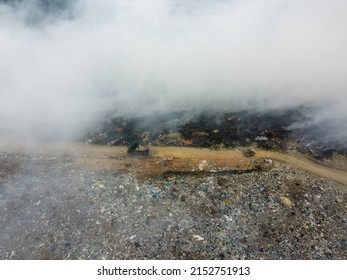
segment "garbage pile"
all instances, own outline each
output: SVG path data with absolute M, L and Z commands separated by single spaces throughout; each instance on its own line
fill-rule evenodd
M 256 147 L 269 150 L 294 150 L 309 155 L 314 158 L 318 159 L 331 158 L 335 151 L 347 155 L 347 147 L 340 146 L 335 143 L 328 143 L 317 136 L 317 127 L 296 125 L 309 122 L 309 118 L 306 113 L 306 109 L 298 108 L 285 110 L 276 110 L 269 112 L 254 112 L 244 111 L 231 113 L 207 112 L 194 115 L 188 112 L 178 112 L 128 118 L 120 117 L 111 118 L 97 130 L 85 136 L 82 141 L 91 144 L 107 145 L 116 146 L 125 145 L 130 148 L 135 143 L 144 147 L 153 146 L 184 146 L 215 149 L 241 147 Z

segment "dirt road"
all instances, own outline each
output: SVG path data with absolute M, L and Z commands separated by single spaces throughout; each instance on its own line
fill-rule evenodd
M 313 162 L 301 155 L 295 154 L 286 154 L 277 152 L 269 151 L 258 151 L 255 158 L 266 158 L 264 157 L 270 158 L 281 161 L 287 164 L 291 165 L 315 175 L 325 178 L 330 179 L 347 186 L 347 172 L 345 171 L 326 167 Z
M 280 161 L 315 175 L 332 180 L 347 186 L 347 171 L 325 167 L 316 163 L 297 153 L 283 153 L 271 151 L 257 150 L 254 157 L 245 157 L 240 149 L 227 149 L 215 150 L 184 147 L 151 147 L 149 156 L 135 155 L 130 155 L 126 153 L 126 147 L 113 147 L 107 146 L 89 145 L 81 143 L 57 144 L 46 144 L 38 146 L 25 147 L 15 144 L 5 143 L 1 143 L 0 147 L 0 151 L 12 152 L 30 153 L 34 157 L 43 158 L 60 157 L 66 155 L 74 157 L 76 165 L 87 167 L 93 170 L 114 170 L 120 172 L 130 172 L 138 174 L 143 177 L 158 175 L 168 172 L 197 172 L 244 171 L 259 168 L 258 164 L 263 162 L 265 158 Z

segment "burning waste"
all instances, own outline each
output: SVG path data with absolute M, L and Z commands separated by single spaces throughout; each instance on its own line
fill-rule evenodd
M 248 147 L 253 146 L 261 149 L 283 151 L 297 151 L 317 159 L 331 159 L 333 153 L 347 154 L 347 144 L 340 142 L 328 141 L 318 136 L 317 127 L 311 126 L 294 128 L 296 124 L 310 121 L 305 113 L 307 109 L 302 108 L 287 110 L 277 110 L 270 112 L 251 112 L 247 111 L 230 113 L 215 113 L 205 112 L 192 117 L 186 112 L 158 114 L 154 117 L 150 116 L 138 118 L 129 118 L 119 117 L 108 120 L 98 132 L 86 135 L 82 140 L 88 143 L 114 146 L 129 145 L 128 154 L 136 151 L 142 141 L 147 145 L 158 146 L 185 146 L 189 147 L 218 149 L 223 148 Z M 147 153 L 147 146 L 140 153 Z
M 346 51 L 347 1 L 317 0 L 313 6 L 299 0 L 257 1 L 189 1 L 173 0 L 151 1 L 75 1 L 18 0 L 0 2 L 0 259 L 313 259 L 346 259 L 347 176 Z

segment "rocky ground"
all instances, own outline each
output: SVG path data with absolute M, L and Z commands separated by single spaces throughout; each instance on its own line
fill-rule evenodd
M 310 174 L 273 159 L 271 169 L 238 174 L 226 173 L 169 173 L 165 175 L 140 178 L 134 173 L 122 172 L 116 169 L 97 169 L 77 164 L 76 155 L 66 153 L 40 156 L 27 152 L 2 151 L 0 158 L 0 259 L 347 259 L 347 186 Z

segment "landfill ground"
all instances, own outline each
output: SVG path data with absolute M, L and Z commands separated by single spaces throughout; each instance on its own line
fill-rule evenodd
M 79 143 L 64 145 L 41 145 L 37 147 L 23 147 L 7 143 L 0 145 L 0 259 L 211 259 L 347 259 L 347 183 L 346 158 L 340 155 L 324 162 L 314 162 L 297 153 L 287 153 L 256 150 L 254 155 L 246 157 L 241 149 L 224 149 L 218 150 L 176 147 L 150 147 L 150 155 L 128 155 L 125 147 L 98 146 Z

